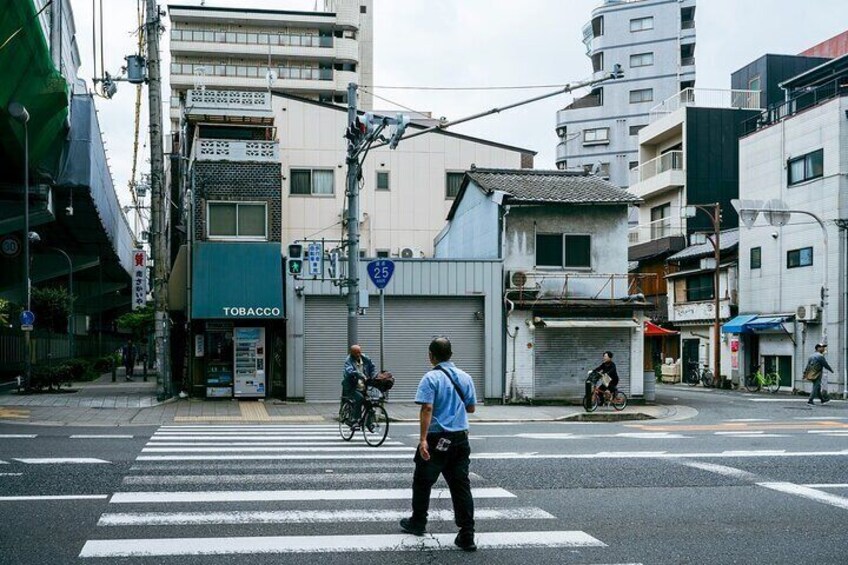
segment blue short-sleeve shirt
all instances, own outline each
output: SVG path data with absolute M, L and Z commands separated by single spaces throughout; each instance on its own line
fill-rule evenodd
M 476 405 L 476 394 L 473 382 L 469 375 L 456 367 L 453 362 L 441 362 L 437 367 L 443 367 L 449 372 L 465 397 L 465 405 L 446 374 L 437 368 L 426 373 L 420 382 L 416 393 L 415 402 L 419 404 L 433 404 L 433 413 L 428 433 L 463 431 L 468 429 L 468 419 L 465 407 Z

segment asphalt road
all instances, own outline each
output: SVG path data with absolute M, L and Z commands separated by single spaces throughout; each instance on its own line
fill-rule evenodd
M 848 519 L 848 403 L 836 401 L 809 409 L 801 397 L 661 387 L 659 400 L 696 407 L 698 417 L 675 421 L 606 423 L 478 424 L 472 428 L 472 485 L 475 490 L 479 552 L 471 555 L 452 549 L 454 528 L 447 494 L 432 503 L 428 537 L 416 538 L 399 533 L 396 520 L 407 513 L 416 426 L 392 424 L 388 443 L 377 449 L 341 442 L 332 426 L 228 426 L 85 428 L 0 425 L 0 564 L 139 563 L 219 564 L 242 563 L 505 563 L 645 564 L 726 563 L 846 564 L 843 523 Z

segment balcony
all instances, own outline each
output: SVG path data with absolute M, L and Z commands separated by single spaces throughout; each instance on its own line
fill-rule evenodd
M 263 162 L 280 163 L 279 143 L 275 141 L 252 141 L 209 139 L 198 139 L 194 146 L 193 159 L 201 161 Z
M 613 305 L 620 305 L 633 301 L 632 296 L 643 291 L 650 284 L 656 285 L 659 276 L 655 273 L 635 274 L 615 273 L 579 273 L 554 270 L 530 270 L 526 271 L 518 269 L 508 272 L 508 298 L 517 304 L 540 306 L 548 305 L 587 304 L 603 302 Z M 520 280 L 521 286 L 516 285 Z
M 670 189 L 685 186 L 686 176 L 682 151 L 670 151 L 650 160 L 631 170 L 629 191 L 642 198 L 656 195 Z
M 270 92 L 265 91 L 231 91 L 209 90 L 192 90 L 187 91 L 186 104 L 186 116 L 193 120 L 210 120 L 234 118 L 240 121 L 247 119 L 259 123 L 273 123 L 273 115 Z
M 351 62 L 359 62 L 359 45 L 357 40 L 346 38 L 337 38 L 335 46 L 335 59 L 340 61 Z
M 649 121 L 652 123 L 685 107 L 722 108 L 745 109 L 760 109 L 760 90 L 734 90 L 687 88 L 665 100 L 651 109 Z
M 713 300 L 708 301 L 675 303 L 669 310 L 669 321 L 673 323 L 689 323 L 699 321 L 707 321 L 712 322 L 715 318 L 715 305 Z M 721 319 L 729 319 L 731 316 L 731 301 L 726 298 L 720 300 L 719 305 L 719 314 Z
M 636 245 L 671 237 L 682 237 L 684 234 L 682 226 L 672 226 L 672 218 L 667 217 L 634 227 L 629 229 L 628 236 L 628 245 Z

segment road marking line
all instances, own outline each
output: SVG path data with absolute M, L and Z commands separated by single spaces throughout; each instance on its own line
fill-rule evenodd
M 70 439 L 131 439 L 135 436 L 131 435 L 112 435 L 106 434 L 102 435 L 90 434 L 77 434 L 69 436 Z
M 800 420 L 823 420 L 827 421 L 836 420 L 844 420 L 848 419 L 848 417 L 824 416 L 817 417 L 797 417 L 793 419 Z
M 755 480 L 758 476 L 752 473 L 739 469 L 722 465 L 693 461 L 681 462 L 685 466 L 702 470 L 738 479 Z
M 428 550 L 457 550 L 453 543 L 455 533 L 445 534 L 435 534 L 422 537 L 395 534 L 389 535 L 295 536 L 204 538 L 94 540 L 87 541 L 78 557 L 84 558 L 103 557 L 140 557 L 185 555 L 190 556 L 204 555 L 339 552 L 417 551 Z M 482 549 L 590 547 L 607 547 L 603 542 L 581 531 L 539 531 L 535 532 L 505 532 L 479 533 L 475 536 L 478 547 Z
M 793 422 L 779 422 L 748 425 L 744 423 L 730 423 L 711 425 L 706 424 L 700 425 L 655 425 L 631 424 L 630 426 L 652 431 L 684 432 L 689 431 L 749 431 L 762 430 L 766 431 L 789 430 L 828 429 L 828 427 L 838 429 L 844 429 L 848 430 L 848 423 L 829 421 L 818 421 L 809 423 Z
M 6 502 L 25 501 L 45 501 L 68 500 L 84 500 L 107 499 L 109 495 L 104 494 L 102 495 L 54 495 L 12 496 L 0 497 L 0 501 Z
M 314 447 L 308 446 L 286 447 L 160 447 L 144 447 L 141 453 L 224 453 L 228 452 L 237 453 L 265 452 L 342 452 L 356 450 L 363 450 L 368 448 L 361 445 L 355 444 L 340 443 L 332 447 Z M 380 451 L 395 451 L 414 452 L 416 448 L 406 446 L 384 447 L 380 446 Z
M 835 484 L 806 484 L 802 486 L 810 488 L 848 488 L 848 483 L 837 483 Z
M 750 418 L 741 418 L 737 419 L 729 419 L 725 421 L 727 422 L 766 422 L 771 421 L 770 419 Z
M 25 419 L 29 418 L 30 414 L 30 410 L 26 409 L 8 408 L 4 407 L 0 407 L 0 419 Z
M 38 434 L 0 434 L 0 439 L 29 439 L 36 438 Z
M 411 488 L 395 489 L 303 490 L 228 491 L 143 492 L 116 492 L 109 502 L 113 504 L 164 503 L 219 502 L 313 501 L 324 500 L 336 501 L 347 500 L 411 500 Z M 501 488 L 486 488 L 472 489 L 472 495 L 476 498 L 515 498 L 515 495 Z M 433 498 L 449 498 L 450 494 L 448 489 L 433 489 Z
M 762 482 L 757 485 L 773 490 L 805 498 L 826 504 L 848 510 L 848 498 L 846 498 L 823 492 L 801 485 L 785 482 Z
M 283 431 L 288 430 L 337 430 L 337 425 L 225 425 L 165 425 L 158 428 L 159 431 L 185 431 L 192 430 L 199 431 L 210 430 L 233 431 L 258 430 L 279 430 Z
M 409 516 L 409 512 L 377 509 L 359 509 L 353 510 L 301 511 L 242 511 L 220 512 L 134 513 L 102 513 L 97 526 L 154 526 L 177 525 L 213 525 L 303 523 L 393 522 Z M 557 519 L 554 515 L 535 507 L 521 507 L 517 508 L 475 508 L 474 516 L 476 520 L 524 520 Z M 428 521 L 454 521 L 453 511 L 448 509 L 430 511 Z
M 94 458 L 15 458 L 14 460 L 26 464 L 109 464 L 110 461 Z
M 304 441 L 327 440 L 343 441 L 340 437 L 338 433 L 334 434 L 312 435 L 265 435 L 267 436 L 247 435 L 211 436 L 158 435 L 158 434 L 150 438 L 150 442 L 167 441 L 256 441 Z M 356 441 L 364 441 L 362 436 L 352 438 Z
M 123 485 L 168 485 L 191 484 L 219 484 L 228 483 L 243 484 L 247 482 L 256 483 L 338 483 L 368 481 L 373 481 L 381 483 L 389 481 L 412 481 L 413 472 L 402 472 L 398 473 L 350 473 L 276 474 L 184 475 L 133 475 L 123 478 Z M 473 480 L 479 480 L 480 476 L 470 473 L 469 477 Z
M 6 465 L 4 464 L 10 464 L 6 461 L 0 460 L 0 464 Z
M 204 461 L 180 463 L 159 463 L 141 462 L 133 465 L 129 471 L 144 473 L 165 471 L 169 472 L 180 471 L 190 471 L 199 473 L 220 472 L 228 470 L 256 472 L 263 470 L 279 472 L 291 472 L 297 470 L 322 473 L 340 470 L 356 472 L 366 469 L 373 469 L 377 471 L 382 471 L 388 467 L 385 460 L 365 460 L 359 459 L 355 461 L 330 461 L 294 462 L 283 460 L 262 462 L 246 461 L 242 462 L 214 461 L 210 462 Z
M 309 442 L 310 443 L 300 442 L 276 441 L 264 442 L 260 441 L 242 442 L 200 442 L 196 443 L 192 442 L 149 442 L 145 445 L 145 449 L 149 448 L 164 447 L 274 447 L 338 447 L 342 449 L 348 449 L 352 446 L 357 447 L 364 447 L 365 441 L 360 437 L 358 440 L 347 443 L 340 439 Z M 404 446 L 403 442 L 387 440 L 381 446 Z
M 24 474 L 22 473 L 0 473 L 0 476 L 21 476 Z
M 729 435 L 727 436 L 736 435 L 752 435 L 763 434 L 765 431 L 719 431 L 713 433 L 716 435 Z

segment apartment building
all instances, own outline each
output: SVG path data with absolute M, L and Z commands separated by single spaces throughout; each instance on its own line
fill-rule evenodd
M 624 79 L 598 86 L 558 112 L 556 132 L 560 140 L 557 147 L 556 162 L 559 169 L 581 168 L 595 172 L 621 187 L 627 187 L 630 181 L 628 170 L 638 165 L 637 137 L 639 130 L 649 122 L 649 111 L 654 105 L 680 91 L 695 86 L 695 0 L 605 0 L 592 14 L 591 20 L 583 27 L 584 43 L 594 73 L 610 72 L 615 64 L 621 64 L 625 75 Z
M 324 102 L 343 104 L 347 102 L 347 87 L 350 82 L 373 84 L 373 0 L 324 0 L 324 11 L 311 12 L 176 5 L 169 5 L 171 66 L 170 70 L 172 131 L 176 131 L 180 116 L 180 101 L 189 89 L 223 91 L 267 91 L 296 93 L 300 96 Z M 371 108 L 371 94 L 362 92 L 359 100 L 360 108 Z

